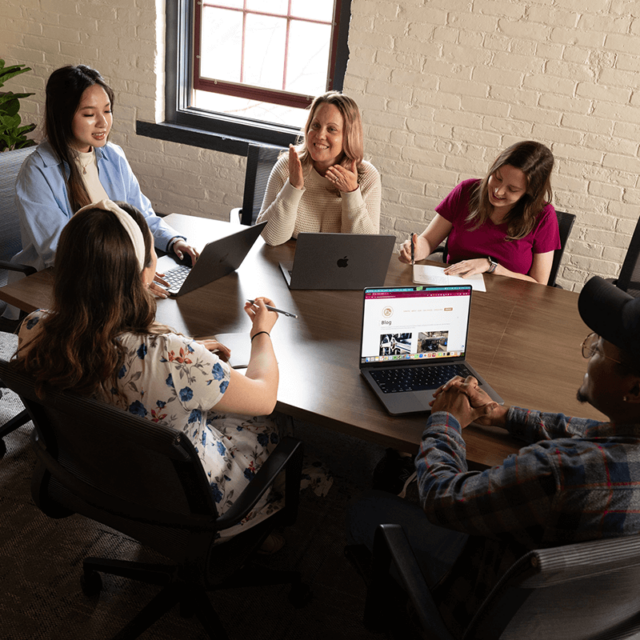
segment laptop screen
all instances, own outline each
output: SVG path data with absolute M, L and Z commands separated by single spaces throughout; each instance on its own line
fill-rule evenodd
M 360 360 L 360 364 L 403 360 L 427 360 L 444 362 L 465 357 L 471 298 L 471 285 L 440 287 L 432 286 L 365 288 Z

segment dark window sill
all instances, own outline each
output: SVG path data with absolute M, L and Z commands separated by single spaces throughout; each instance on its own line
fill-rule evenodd
M 264 135 L 241 137 L 218 132 L 207 131 L 199 128 L 165 122 L 161 123 L 152 123 L 141 121 L 136 121 L 136 134 L 143 136 L 217 151 L 237 155 L 246 156 L 249 144 L 261 143 L 278 146 L 287 147 L 289 143 L 295 143 L 297 135 L 284 132 L 275 132 L 271 131 L 269 135 Z

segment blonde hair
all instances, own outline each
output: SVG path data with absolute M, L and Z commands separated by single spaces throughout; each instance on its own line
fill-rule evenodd
M 304 128 L 304 136 L 299 142 L 297 149 L 304 170 L 306 170 L 312 166 L 313 162 L 306 144 L 307 137 L 313 121 L 319 108 L 324 104 L 330 104 L 337 107 L 343 118 L 343 157 L 339 164 L 348 167 L 355 159 L 359 177 L 363 170 L 361 166 L 363 159 L 363 133 L 361 115 L 358 107 L 354 100 L 337 91 L 330 91 L 315 98 L 309 108 L 309 115 Z

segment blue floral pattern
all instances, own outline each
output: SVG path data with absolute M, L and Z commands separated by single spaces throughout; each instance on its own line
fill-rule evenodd
M 156 335 L 124 334 L 118 339 L 125 348 L 125 358 L 117 374 L 117 389 L 108 388 L 109 392 L 101 395 L 100 399 L 125 409 L 131 413 L 170 427 L 185 434 L 193 443 L 209 480 L 213 497 L 220 515 L 225 512 L 259 470 L 279 440 L 278 427 L 270 417 L 253 417 L 222 414 L 214 410 L 229 385 L 230 366 L 190 338 L 173 334 Z M 256 524 L 281 507 L 280 496 L 268 493 L 240 525 L 221 532 L 221 541 L 228 539 L 245 527 Z M 44 312 L 38 311 L 29 315 L 20 332 L 20 340 L 29 339 L 38 332 L 38 321 Z

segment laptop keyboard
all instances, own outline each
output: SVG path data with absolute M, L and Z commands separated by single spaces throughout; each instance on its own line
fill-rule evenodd
M 169 291 L 176 292 L 180 289 L 190 272 L 192 268 L 182 265 L 180 265 L 164 273 L 164 278 L 169 284 Z
M 436 389 L 456 375 L 466 377 L 472 374 L 464 364 L 451 364 L 425 367 L 415 366 L 374 370 L 370 371 L 372 377 L 384 393 L 392 393 Z

